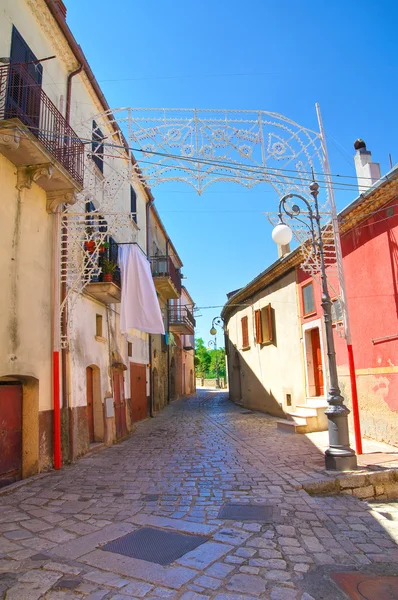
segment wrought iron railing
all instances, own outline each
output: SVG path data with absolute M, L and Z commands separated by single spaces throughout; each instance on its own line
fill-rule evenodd
M 196 324 L 195 318 L 191 312 L 186 306 L 175 305 L 169 309 L 169 321 L 170 325 L 175 325 L 184 324 L 190 326 L 191 328 L 195 328 Z
M 30 131 L 40 142 L 80 185 L 83 185 L 84 165 L 84 145 L 62 115 L 44 92 L 41 87 L 29 73 L 23 65 L 5 65 L 0 67 L 0 120 L 17 118 L 28 127 Z
M 179 294 L 181 292 L 181 276 L 179 272 L 176 268 L 170 256 L 154 256 L 150 258 L 151 264 L 152 273 L 153 277 L 170 277 Z

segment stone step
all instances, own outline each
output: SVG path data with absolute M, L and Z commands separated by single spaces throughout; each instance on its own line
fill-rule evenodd
M 277 428 L 278 430 L 290 433 L 307 433 L 307 423 L 305 419 L 296 418 L 295 420 L 282 419 L 278 419 L 277 424 Z

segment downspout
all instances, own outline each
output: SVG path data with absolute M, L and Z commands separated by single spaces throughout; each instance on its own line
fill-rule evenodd
M 66 107 L 65 118 L 68 124 L 70 124 L 71 101 L 72 85 L 72 80 L 74 76 L 80 73 L 83 69 L 83 65 L 81 63 L 78 68 L 74 71 L 73 71 L 68 75 L 67 82 L 67 86 Z
M 61 367 L 62 389 L 62 406 L 68 410 L 69 451 L 69 460 L 72 462 L 74 458 L 74 432 L 73 415 L 70 409 L 69 402 L 67 368 L 67 351 L 64 347 L 61 351 Z M 65 113 L 65 121 L 70 124 L 72 86 L 72 80 L 74 76 L 80 73 L 83 69 L 83 65 L 80 65 L 77 69 L 69 73 L 67 80 L 67 89 Z M 61 243 L 62 261 L 67 262 L 67 232 L 66 227 L 62 224 L 62 239 Z M 66 340 L 67 332 L 67 307 L 66 305 L 62 313 L 61 328 L 62 334 Z M 61 282 L 61 304 L 66 300 L 66 281 Z
M 53 281 L 52 334 L 53 338 L 52 343 L 53 349 L 52 372 L 53 398 L 53 464 L 55 469 L 60 469 L 62 466 L 61 441 L 60 397 L 60 299 L 61 295 L 60 282 L 60 236 L 61 214 L 61 208 L 59 205 L 54 212 L 53 227 Z
M 170 317 L 169 312 L 170 308 L 169 307 L 169 299 L 167 299 L 166 304 L 167 318 L 166 316 L 167 332 L 167 404 L 170 404 L 171 398 L 170 392 L 171 388 L 171 384 L 170 380 L 171 378 L 170 365 L 170 342 L 169 319 Z M 168 259 L 169 251 L 169 243 L 170 239 L 167 237 L 166 246 L 166 256 Z
M 153 380 L 152 357 L 152 339 L 151 334 L 148 334 L 149 373 L 149 409 L 150 417 L 153 417 Z M 148 198 L 146 205 L 146 247 L 147 257 L 150 261 L 150 229 L 149 225 L 150 221 L 150 207 L 153 202 L 153 198 Z

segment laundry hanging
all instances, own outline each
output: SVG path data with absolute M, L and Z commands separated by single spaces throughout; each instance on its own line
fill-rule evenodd
M 122 333 L 126 333 L 130 328 L 153 334 L 165 334 L 162 316 L 152 276 L 150 263 L 135 244 L 119 245 L 118 255 L 122 286 L 121 295 L 120 328 Z

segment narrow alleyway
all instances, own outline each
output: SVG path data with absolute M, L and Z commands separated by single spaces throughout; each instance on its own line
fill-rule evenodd
M 317 474 L 323 467 L 323 457 L 307 438 L 278 432 L 274 420 L 231 404 L 226 393 L 200 392 L 191 398 L 174 403 L 153 419 L 142 422 L 128 440 L 0 496 L 0 597 L 10 600 L 58 600 L 83 598 L 87 600 L 142 598 L 148 599 L 231 600 L 258 598 L 274 600 L 337 600 L 347 598 L 332 582 L 329 573 L 333 571 L 361 571 L 370 574 L 397 574 L 398 549 L 393 538 L 397 531 L 394 504 L 373 506 L 349 496 L 312 498 L 299 487 L 301 481 Z M 207 536 L 207 541 L 168 566 L 143 561 L 100 549 L 102 545 L 136 530 L 143 526 Z M 217 517 L 221 506 L 232 501 L 236 503 L 261 503 L 270 506 L 268 523 L 222 520 Z M 398 596 L 357 596 L 380 600 Z

